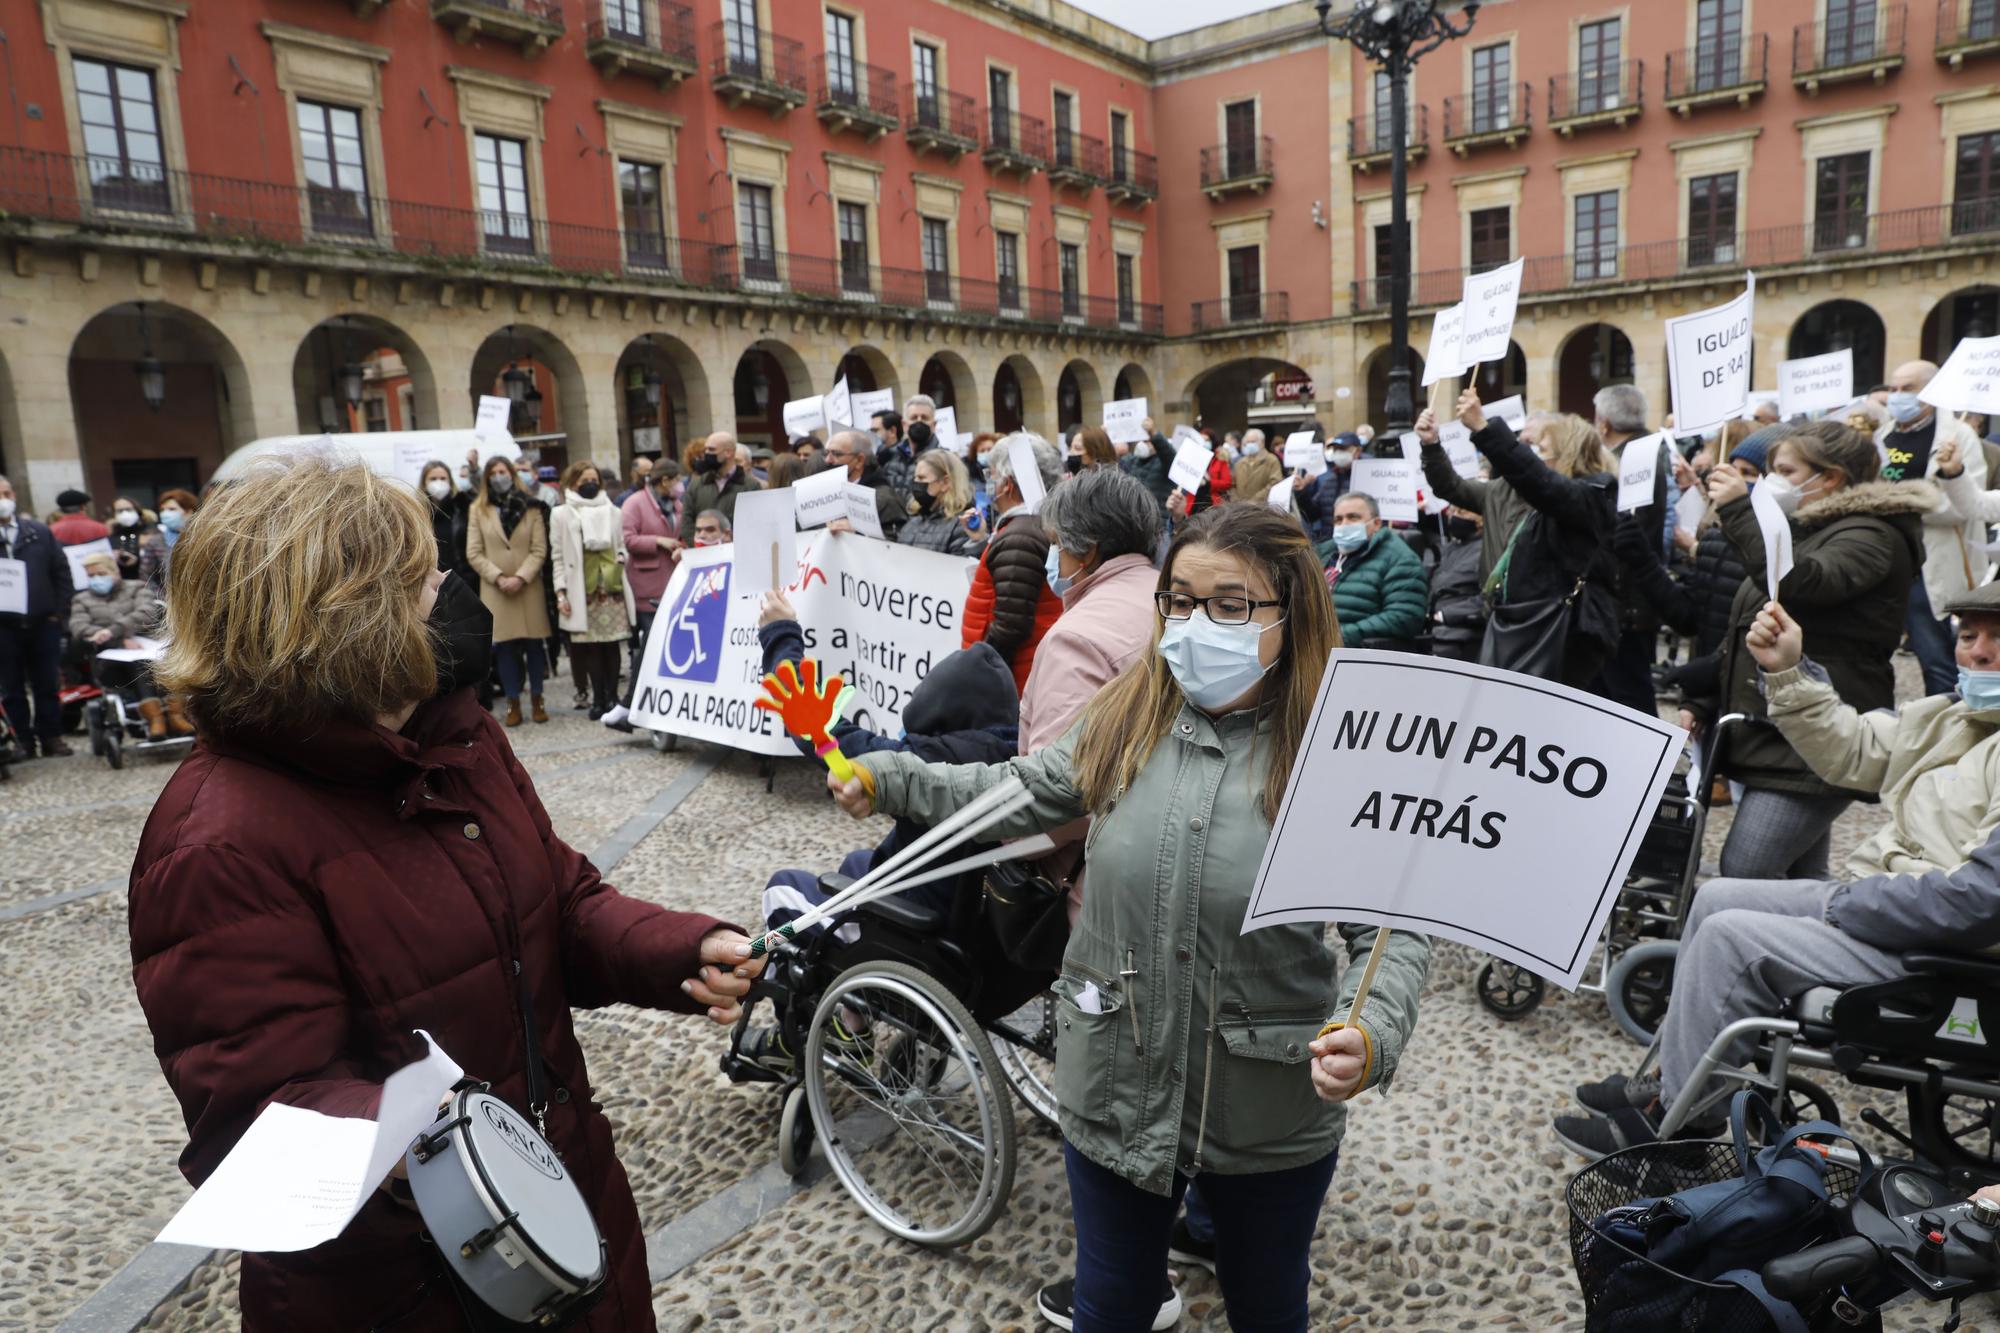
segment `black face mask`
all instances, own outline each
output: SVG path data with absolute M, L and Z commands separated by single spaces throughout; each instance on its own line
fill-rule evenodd
M 913 498 L 920 512 L 928 514 L 932 511 L 937 502 L 937 497 L 931 493 L 923 483 L 918 482 Z
M 482 682 L 491 670 L 493 619 L 475 589 L 455 573 L 448 573 L 438 587 L 436 600 L 427 622 L 433 632 L 437 672 L 437 696 Z
M 704 453 L 696 458 L 694 465 L 696 471 L 705 475 L 713 475 L 721 469 L 721 460 L 713 455 Z
M 1081 472 L 1085 459 L 1080 455 L 1070 455 L 1065 458 L 1064 463 L 1065 470 L 1068 474 L 1075 475 Z
M 934 437 L 931 426 L 921 420 L 910 424 L 907 429 L 907 436 L 910 443 L 916 450 L 920 451 L 930 446 Z
M 596 482 L 586 482 L 578 487 L 577 493 L 584 500 L 593 500 L 598 497 L 602 489 L 600 484 Z
M 1480 527 L 1473 519 L 1457 517 L 1448 517 L 1445 523 L 1445 533 L 1450 540 L 1460 542 L 1473 540 L 1481 535 Z

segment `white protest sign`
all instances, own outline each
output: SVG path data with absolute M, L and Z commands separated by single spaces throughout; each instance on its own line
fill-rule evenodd
M 431 459 L 432 445 L 422 442 L 397 441 L 392 447 L 391 472 L 396 478 L 407 482 L 414 488 L 421 490 L 423 468 Z
M 1032 446 L 1020 433 L 1009 435 L 1007 442 L 1009 462 L 1016 486 L 1020 493 L 1024 507 L 1028 513 L 1037 512 L 1046 491 Z
M 1103 407 L 1103 426 L 1113 443 L 1137 443 L 1149 438 L 1141 423 L 1147 415 L 1147 400 L 1142 398 L 1106 402 Z
M 1424 514 L 1442 513 L 1450 508 L 1450 504 L 1433 493 L 1426 484 L 1421 461 L 1422 440 L 1415 432 L 1405 432 L 1397 438 L 1405 461 L 1412 467 L 1417 482 L 1420 511 Z
M 1422 439 L 1415 431 L 1409 431 L 1398 436 L 1398 445 L 1405 460 L 1420 467 L 1421 461 Z
M 1517 435 L 1525 428 L 1527 415 L 1523 396 L 1517 394 L 1483 405 L 1484 414 L 1489 418 L 1496 418 L 1505 422 Z
M 1177 448 L 1169 470 L 1169 476 L 1174 485 L 1192 495 L 1205 483 L 1213 451 L 1204 438 L 1197 435 L 1190 439 L 1176 433 Z
M 1708 495 L 1698 486 L 1691 486 L 1681 492 L 1675 503 L 1677 525 L 1679 529 L 1691 535 L 1696 533 L 1709 508 Z
M 1292 507 L 1292 491 L 1293 479 L 1287 476 L 1272 486 L 1267 493 L 1266 502 L 1273 509 L 1290 514 Z
M 1676 433 L 1683 435 L 1705 434 L 1741 413 L 1749 397 L 1751 374 L 1751 341 L 1755 280 L 1754 273 L 1746 275 L 1746 290 L 1726 305 L 1666 320 L 1670 388 Z
M 1478 450 L 1472 442 L 1470 430 L 1455 419 L 1438 422 L 1439 440 L 1451 461 L 1455 470 L 1461 477 L 1474 478 L 1479 476 Z
M 805 634 L 806 652 L 859 690 L 847 718 L 888 735 L 896 735 L 912 694 L 934 664 L 960 648 L 959 612 L 974 560 L 820 531 L 799 538 L 794 568 L 785 588 Z M 643 727 L 774 756 L 799 753 L 773 714 L 750 706 L 761 692 L 762 656 L 757 634 L 758 601 L 731 595 L 731 551 L 724 547 L 686 549 L 667 587 L 642 659 L 633 702 L 633 722 Z
M 1618 512 L 1626 512 L 1653 504 L 1655 493 L 1655 481 L 1662 459 L 1662 449 L 1672 448 L 1672 436 L 1663 434 L 1628 441 L 1619 454 L 1619 488 L 1616 505 Z
M 27 611 L 28 590 L 26 565 L 24 561 L 11 559 L 0 559 L 0 613 L 25 615 Z
M 826 425 L 823 396 L 814 397 L 786 402 L 783 409 L 783 423 L 789 439 L 802 439 Z
M 1417 466 L 1404 459 L 1358 459 L 1353 465 L 1350 489 L 1372 496 L 1376 500 L 1382 519 L 1392 522 L 1415 522 L 1419 516 L 1421 503 L 1420 474 Z
M 954 407 L 935 408 L 935 422 L 933 433 L 937 445 L 964 456 L 969 448 L 970 436 L 959 434 Z
M 1442 379 L 1460 376 L 1467 364 L 1461 353 L 1464 315 L 1463 302 L 1441 311 L 1434 316 L 1422 383 L 1427 388 Z
M 843 487 L 844 515 L 854 530 L 860 535 L 882 541 L 885 536 L 876 502 L 876 492 L 873 488 L 850 483 Z
M 1852 348 L 1844 348 L 1820 356 L 1783 361 L 1778 365 L 1778 396 L 1780 419 L 1788 420 L 1795 416 L 1831 411 L 1845 406 L 1853 397 Z
M 738 498 L 732 527 L 732 542 L 734 567 L 733 588 L 737 596 L 752 596 L 784 587 L 795 564 L 795 499 L 790 487 L 742 493 Z
M 1580 982 L 1686 739 L 1679 727 L 1562 685 L 1472 664 L 1386 652 L 1339 650 L 1332 656 L 1252 891 L 1243 931 L 1289 922 L 1372 924 L 1455 940 L 1510 961 L 1573 990 Z
M 829 429 L 836 427 L 850 428 L 855 425 L 851 397 L 846 380 L 843 376 L 832 389 L 821 398 L 821 409 Z
M 797 480 L 790 489 L 794 503 L 797 528 L 809 529 L 823 526 L 834 518 L 844 516 L 846 512 L 844 489 L 847 483 L 846 467 L 835 465 L 815 474 Z
M 1181 441 L 1188 440 L 1203 441 L 1201 434 L 1191 426 L 1184 423 L 1175 427 L 1170 437 L 1170 442 L 1178 446 Z
M 1924 402 L 1950 411 L 1974 411 L 1991 414 L 2000 412 L 2000 336 L 1982 338 L 1963 338 L 1956 344 L 1945 363 L 1918 396 Z
M 1327 469 L 1324 447 L 1317 442 L 1315 430 L 1307 429 L 1289 434 L 1284 444 L 1283 459 L 1287 471 L 1294 472 L 1304 469 L 1308 476 L 1316 477 L 1324 473 Z
M 507 435 L 512 404 L 510 399 L 504 396 L 480 395 L 478 402 L 474 430 L 477 436 Z
M 852 416 L 856 425 L 862 428 L 870 427 L 874 414 L 895 411 L 895 395 L 892 389 L 851 394 L 850 403 Z M 939 409 L 940 418 L 949 409 Z
M 1464 313 L 1459 354 L 1465 366 L 1486 362 L 1504 362 L 1509 355 L 1512 331 L 1523 279 L 1525 259 L 1518 259 L 1501 268 L 1469 277 L 1464 282 L 1462 305 Z
M 1750 497 L 1753 511 L 1763 538 L 1766 570 L 1766 587 L 1770 600 L 1779 601 L 1779 586 L 1794 566 L 1793 534 L 1789 518 L 1778 504 L 1772 487 L 1759 485 L 1751 489 Z
M 113 556 L 112 548 L 109 539 L 100 539 L 89 542 L 66 546 L 62 548 L 70 566 L 73 587 L 80 588 L 86 587 L 88 575 L 84 567 L 84 561 L 94 555 Z

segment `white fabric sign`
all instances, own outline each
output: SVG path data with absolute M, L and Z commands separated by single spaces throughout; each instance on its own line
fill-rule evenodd
M 816 430 L 826 427 L 824 399 L 821 395 L 788 402 L 783 407 L 783 424 L 789 438 L 794 440 L 806 437 Z
M 0 559 L 0 613 L 26 615 L 28 591 L 26 566 L 24 561 L 12 559 Z
M 1789 518 L 1777 503 L 1775 493 L 1767 486 L 1759 485 L 1751 489 L 1750 499 L 1764 542 L 1767 592 L 1770 600 L 1778 601 L 1780 584 L 1794 566 L 1793 534 Z
M 847 521 L 859 535 L 879 540 L 886 539 L 876 504 L 876 492 L 873 488 L 850 483 L 843 487 L 843 500 Z
M 1559 684 L 1465 663 L 1384 652 L 1339 650 L 1332 657 L 1251 895 L 1244 931 L 1287 922 L 1369 923 L 1455 940 L 1518 964 L 1572 990 L 1579 984 L 1686 738 L 1675 725 Z
M 1525 261 L 1524 257 L 1496 270 L 1468 277 L 1464 283 L 1462 304 L 1464 312 L 1459 356 L 1465 366 L 1488 362 L 1504 362 L 1509 355 L 1512 331 L 1522 284 Z
M 1317 477 L 1327 470 L 1324 446 L 1317 442 L 1315 430 L 1309 429 L 1290 434 L 1284 443 L 1283 458 L 1286 469 L 1293 472 L 1303 469 L 1309 477 Z
M 795 482 L 790 489 L 794 503 L 797 528 L 803 529 L 817 528 L 846 513 L 844 490 L 847 483 L 846 467 L 834 466 Z
M 804 629 L 807 653 L 858 689 L 849 720 L 890 735 L 897 734 L 912 692 L 934 664 L 960 648 L 959 611 L 975 561 L 846 535 L 817 532 L 799 539 L 794 570 L 785 590 Z M 757 635 L 758 601 L 731 595 L 731 551 L 718 547 L 685 550 L 661 600 L 634 691 L 633 722 L 639 726 L 764 754 L 793 755 L 798 752 L 773 714 L 750 706 L 761 691 L 762 657 Z
M 829 429 L 836 427 L 850 428 L 855 425 L 851 395 L 846 380 L 843 376 L 836 383 L 833 389 L 822 397 L 821 408 Z
M 1852 348 L 1845 348 L 1820 356 L 1784 361 L 1778 365 L 1778 396 L 1780 419 L 1788 420 L 1797 415 L 1828 412 L 1844 407 L 1854 396 L 1853 383 Z
M 1046 491 L 1032 445 L 1017 432 L 1007 438 L 1009 461 L 1014 481 L 1021 495 L 1024 508 L 1030 513 L 1037 512 Z
M 1113 443 L 1138 443 L 1149 437 L 1141 424 L 1147 415 L 1147 400 L 1142 398 L 1105 402 L 1103 409 L 1103 426 Z
M 1982 338 L 1964 338 L 1959 341 L 1938 373 L 1919 395 L 1922 401 L 1950 411 L 1973 411 L 1991 414 L 2000 412 L 2000 336 Z
M 1755 273 L 1746 275 L 1746 290 L 1726 305 L 1665 321 L 1670 386 L 1676 433 L 1682 435 L 1704 434 L 1737 416 L 1748 400 L 1750 389 Z
M 1413 522 L 1418 519 L 1421 505 L 1421 475 L 1418 466 L 1404 459 L 1358 459 L 1353 465 L 1350 489 L 1375 497 L 1383 520 L 1394 522 Z
M 1182 490 L 1193 496 L 1205 482 L 1213 451 L 1204 439 L 1197 435 L 1190 439 L 1176 435 L 1178 445 L 1170 467 L 1170 480 Z
M 741 493 L 737 500 L 732 529 L 734 572 L 732 581 L 735 595 L 752 596 L 784 587 L 795 564 L 795 499 L 790 487 Z
M 114 555 L 109 539 L 99 539 L 94 541 L 62 547 L 70 567 L 73 587 L 80 589 L 86 586 L 88 577 L 83 562 L 92 555 Z
M 1428 387 L 1443 379 L 1458 377 L 1467 366 L 1462 354 L 1462 337 L 1465 307 L 1462 302 L 1439 312 L 1434 316 L 1421 385 Z
M 507 435 L 512 404 L 510 399 L 504 396 L 480 395 L 478 402 L 474 430 L 478 436 Z
M 853 419 L 859 428 L 866 429 L 871 425 L 873 416 L 878 413 L 896 411 L 894 390 L 879 390 L 851 394 L 850 402 Z M 940 418 L 948 409 L 938 409 Z
M 1655 478 L 1662 461 L 1662 448 L 1672 448 L 1672 436 L 1663 434 L 1631 440 L 1625 445 L 1619 456 L 1619 487 L 1616 510 L 1627 512 L 1652 504 L 1655 492 Z

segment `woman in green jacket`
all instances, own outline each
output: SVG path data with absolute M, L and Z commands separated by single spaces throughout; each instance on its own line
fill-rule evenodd
M 1344 1022 L 1360 968 L 1336 982 L 1336 959 L 1319 924 L 1288 924 L 1241 934 L 1249 895 L 1338 630 L 1313 548 L 1295 520 L 1260 506 L 1228 505 L 1209 510 L 1181 528 L 1159 577 L 1154 650 L 1101 691 L 1072 730 L 1043 750 L 1001 765 L 929 765 L 906 755 L 870 756 L 854 765 L 861 777 L 833 789 L 843 808 L 860 817 L 876 810 L 934 824 L 1010 774 L 1021 779 L 1036 799 L 995 834 L 1020 837 L 1093 816 L 1085 844 L 1091 879 L 1058 982 L 1056 1086 L 1078 1248 L 1074 1280 L 1043 1291 L 1043 1309 L 1090 1331 L 1150 1329 L 1177 1301 L 1164 1278 L 1170 1229 L 1182 1194 L 1196 1176 L 1216 1225 L 1217 1271 L 1233 1326 L 1306 1330 L 1310 1243 L 1345 1125 L 1344 1102 L 1369 1086 L 1387 1086 L 1413 1029 L 1430 946 L 1418 935 L 1394 934 L 1361 1020 Z M 1350 960 L 1369 952 L 1374 928 L 1341 927 Z

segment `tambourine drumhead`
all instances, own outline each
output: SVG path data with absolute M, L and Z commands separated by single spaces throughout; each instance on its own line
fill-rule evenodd
M 500 1099 L 483 1092 L 469 1092 L 461 1105 L 470 1122 L 459 1132 L 469 1166 L 475 1170 L 500 1211 L 518 1213 L 515 1230 L 559 1277 L 581 1287 L 602 1275 L 603 1264 L 598 1232 L 585 1200 L 560 1158 L 528 1121 Z

